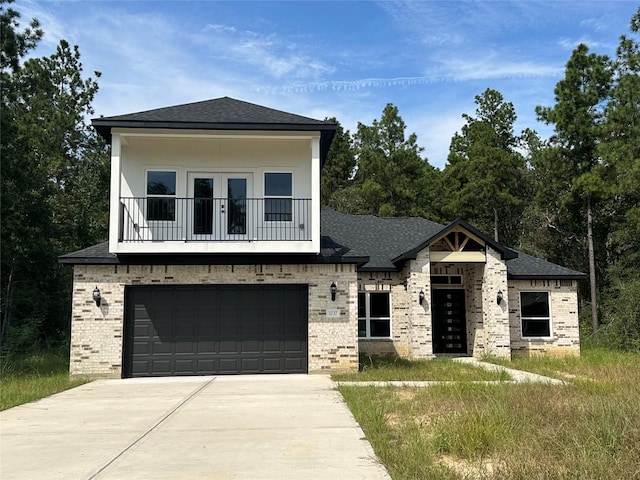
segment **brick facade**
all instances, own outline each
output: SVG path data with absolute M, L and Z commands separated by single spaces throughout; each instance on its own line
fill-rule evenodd
M 559 356 L 580 354 L 578 307 L 577 296 L 577 282 L 573 280 L 511 280 L 509 284 L 509 309 L 510 315 L 511 349 L 514 355 L 520 355 L 545 354 Z M 551 306 L 551 338 L 544 338 L 534 339 L 522 338 L 520 300 L 520 292 L 533 292 L 542 291 L 549 293 Z
M 416 260 L 410 260 L 401 272 L 358 272 L 358 291 L 390 290 L 392 304 L 391 339 L 359 339 L 359 352 L 366 355 L 397 355 L 404 358 L 417 359 L 433 357 L 431 301 L 432 288 L 447 288 L 464 289 L 467 327 L 467 353 L 477 358 L 487 355 L 509 358 L 513 355 L 544 353 L 556 355 L 579 355 L 579 336 L 577 306 L 577 282 L 569 280 L 508 280 L 506 263 L 495 250 L 487 246 L 486 263 L 430 263 L 427 248 L 419 253 Z M 552 339 L 522 339 L 520 322 L 519 291 L 549 291 L 551 295 Z M 453 286 L 431 285 L 431 274 L 440 275 L 462 275 L 463 284 Z M 420 291 L 425 291 L 425 300 L 421 306 L 418 301 Z M 502 302 L 497 304 L 498 290 L 502 292 Z
M 430 263 L 428 249 L 419 252 L 415 260 L 409 260 L 401 272 L 357 272 L 354 265 L 74 265 L 73 311 L 71 322 L 71 353 L 70 372 L 72 376 L 118 377 L 122 376 L 122 361 L 125 285 L 282 283 L 305 284 L 309 286 L 308 369 L 310 373 L 321 372 L 353 371 L 357 369 L 359 352 L 368 355 L 396 355 L 403 358 L 422 359 L 433 357 L 431 302 L 431 274 L 462 275 L 463 285 L 448 287 L 465 290 L 467 337 L 467 353 L 477 358 L 487 354 L 509 358 L 513 355 L 534 354 L 579 355 L 577 282 L 572 280 L 507 280 L 506 264 L 497 252 L 487 246 L 486 263 Z M 358 339 L 358 291 L 389 291 L 391 295 L 391 339 Z M 549 291 L 551 304 L 551 338 L 523 339 L 521 334 L 520 295 L 522 291 Z M 100 308 L 96 307 L 91 292 L 97 285 L 104 299 Z M 332 303 L 329 289 L 333 281 L 339 286 L 336 301 Z M 425 301 L 420 306 L 419 295 L 422 290 L 425 294 Z M 499 306 L 496 301 L 499 290 L 504 298 Z M 448 288 L 439 285 L 432 288 Z
M 309 290 L 308 369 L 310 373 L 329 371 L 355 371 L 358 365 L 357 314 L 357 289 L 355 265 L 75 265 L 72 305 L 70 371 L 71 376 L 108 377 L 120 378 L 122 374 L 122 358 L 124 315 L 124 293 L 126 285 L 171 284 L 212 284 L 280 283 L 308 284 Z M 99 308 L 92 299 L 92 291 L 96 286 L 100 289 L 103 300 Z M 335 302 L 331 301 L 330 286 L 333 281 L 338 285 L 338 291 Z M 328 310 L 339 313 L 337 317 L 327 315 Z

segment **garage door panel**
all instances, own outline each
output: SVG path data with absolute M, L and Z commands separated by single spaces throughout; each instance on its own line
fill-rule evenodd
M 297 357 L 288 357 L 284 359 L 284 367 L 283 367 L 285 370 L 296 371 L 306 368 L 306 365 L 303 365 L 303 361 L 301 358 Z
M 231 340 L 221 340 L 219 343 L 219 352 L 222 354 L 239 354 L 241 351 L 241 345 L 239 341 Z
M 239 367 L 239 358 L 219 358 L 219 373 L 224 374 L 234 374 L 239 373 L 240 368 Z
M 191 373 L 195 370 L 194 366 L 194 359 L 179 359 L 179 358 L 175 360 L 175 372 L 179 374 L 184 374 Z
M 154 341 L 150 344 L 151 346 L 151 351 L 149 352 L 155 355 L 172 354 L 173 347 L 171 343 L 167 343 L 158 341 Z M 137 354 L 142 354 L 145 352 L 140 351 L 136 351 Z
M 288 339 L 283 342 L 284 344 L 281 350 L 288 353 L 300 353 L 306 350 L 306 344 L 299 340 L 292 339 Z
M 265 339 L 263 343 L 263 352 L 266 353 L 275 353 L 282 352 L 282 342 L 278 339 Z
M 191 341 L 179 341 L 175 342 L 175 354 L 186 354 L 193 355 L 197 353 L 197 342 L 192 340 Z
M 260 359 L 255 357 L 251 358 L 241 358 L 241 371 L 238 373 L 243 373 L 247 374 L 254 373 L 260 373 Z
M 217 342 L 210 340 L 199 340 L 197 343 L 197 352 L 199 355 L 199 359 L 202 355 L 213 354 L 217 354 Z
M 308 287 L 304 285 L 244 285 L 209 285 L 137 286 L 127 287 L 124 374 L 128 376 L 148 376 L 290 372 L 303 373 L 307 371 L 308 326 L 307 309 Z
M 241 342 L 241 353 L 245 354 L 248 353 L 260 353 L 260 341 L 253 339 L 243 339 Z
M 174 333 L 175 337 L 179 339 L 186 338 L 191 339 L 196 338 L 197 334 L 197 324 L 193 322 L 184 319 L 190 317 L 178 317 L 179 320 L 174 324 Z

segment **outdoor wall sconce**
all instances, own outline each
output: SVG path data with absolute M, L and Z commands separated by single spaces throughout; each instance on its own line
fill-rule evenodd
M 421 290 L 419 293 L 419 304 L 422 305 L 424 301 L 425 297 L 425 293 Z
M 500 305 L 503 299 L 503 293 L 500 289 L 497 293 L 497 298 L 496 298 L 498 306 L 499 305 Z
M 330 287 L 331 296 L 331 300 L 334 301 L 336 300 L 337 288 L 337 286 L 335 282 L 332 282 L 331 286 Z
M 100 307 L 101 303 L 101 299 L 102 300 L 100 291 L 97 286 L 96 286 L 94 290 L 93 291 L 93 299 L 95 302 L 97 307 Z

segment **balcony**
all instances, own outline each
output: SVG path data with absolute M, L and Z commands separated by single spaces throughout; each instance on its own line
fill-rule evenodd
M 119 244 L 128 244 L 174 242 L 226 243 L 231 242 L 311 242 L 313 238 L 311 199 L 275 198 L 181 198 L 162 196 L 155 197 L 120 197 L 120 207 Z M 200 251 L 197 247 L 189 251 Z M 220 251 L 229 251 L 228 247 Z M 303 246 L 302 250 L 310 249 Z

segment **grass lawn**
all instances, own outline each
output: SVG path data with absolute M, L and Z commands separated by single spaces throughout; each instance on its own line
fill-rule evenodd
M 498 384 L 488 385 L 465 383 L 417 388 L 339 386 L 340 390 L 377 454 L 394 479 L 640 479 L 640 353 L 623 353 L 594 350 L 584 352 L 582 358 L 561 359 L 541 358 L 519 359 L 504 365 L 565 379 L 569 385 L 561 386 L 541 384 Z
M 331 377 L 336 381 L 390 381 L 394 380 L 411 381 L 499 381 L 510 380 L 510 376 L 504 372 L 493 372 L 461 363 L 455 362 L 451 359 L 446 357 L 439 357 L 433 360 L 411 361 L 394 357 L 371 357 L 362 356 L 360 360 L 360 369 L 359 373 L 337 374 Z
M 12 407 L 39 399 L 77 386 L 88 382 L 81 379 L 70 380 L 68 372 L 68 356 L 50 352 L 44 352 L 26 356 L 0 359 L 0 410 L 4 410 Z

